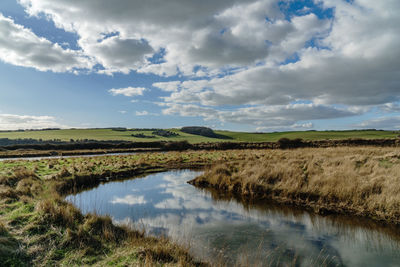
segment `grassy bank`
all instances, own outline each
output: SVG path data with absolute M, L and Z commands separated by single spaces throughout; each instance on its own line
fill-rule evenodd
M 77 158 L 28 161 L 0 161 L 0 262 L 6 266 L 68 266 L 95 265 L 102 266 L 109 265 L 124 266 L 149 265 L 198 266 L 203 264 L 192 259 L 186 249 L 177 246 L 164 239 L 147 237 L 141 232 L 122 226 L 113 225 L 110 218 L 92 214 L 84 215 L 72 205 L 62 199 L 66 194 L 96 185 L 103 181 L 122 179 L 169 169 L 199 167 L 228 159 L 239 160 L 243 153 L 204 153 L 198 152 L 172 153 L 152 153 L 128 156 L 109 156 L 93 158 Z
M 155 136 L 154 138 L 140 138 L 132 136 L 132 134 L 137 136 L 141 134 L 145 136 L 151 136 L 153 131 L 149 130 L 137 130 L 117 131 L 110 129 L 64 129 L 62 130 L 30 131 L 20 131 L 0 132 L 0 138 L 19 139 L 25 139 L 30 138 L 35 139 L 50 140 L 57 139 L 63 141 L 90 139 L 91 140 L 105 141 L 116 140 L 138 142 L 167 141 L 187 141 L 191 143 L 232 141 L 235 142 L 275 142 L 282 138 L 296 139 L 299 138 L 306 140 L 344 139 L 353 138 L 371 139 L 392 138 L 396 138 L 400 133 L 397 131 L 355 130 L 343 131 L 308 131 L 286 132 L 262 133 L 235 132 L 233 131 L 214 131 L 218 135 L 225 136 L 232 139 L 224 139 L 212 138 L 185 133 L 177 129 L 169 129 L 167 130 L 179 135 L 168 137 Z
M 280 203 L 292 204 L 308 208 L 322 214 L 331 213 L 341 213 L 367 217 L 395 224 L 400 224 L 400 151 L 395 148 L 373 148 L 361 147 L 357 148 L 342 147 L 338 148 L 308 148 L 292 150 L 272 150 L 267 153 L 261 153 L 256 151 L 248 152 L 244 159 L 215 165 L 208 169 L 203 176 L 194 179 L 191 183 L 200 187 L 217 189 L 250 200 L 270 199 Z

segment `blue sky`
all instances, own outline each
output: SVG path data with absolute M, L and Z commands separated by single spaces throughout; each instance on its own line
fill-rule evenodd
M 121 0 L 112 4 L 105 0 L 61 1 L 41 0 L 3 0 L 0 4 L 0 129 L 59 127 L 156 127 L 165 128 L 189 125 L 206 125 L 214 128 L 247 131 L 262 131 L 342 129 L 367 128 L 400 129 L 400 107 L 399 103 L 400 81 L 400 29 L 400 2 L 392 1 L 357 0 L 353 1 L 331 0 L 280 1 L 274 0 L 256 0 L 189 1 L 179 0 L 146 2 Z

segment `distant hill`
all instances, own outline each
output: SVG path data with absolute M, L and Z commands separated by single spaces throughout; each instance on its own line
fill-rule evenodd
M 333 140 L 354 138 L 371 139 L 396 138 L 400 135 L 400 131 L 362 130 L 332 131 L 304 131 L 282 132 L 260 133 L 214 130 L 207 127 L 191 126 L 193 127 L 184 127 L 181 129 L 159 129 L 155 128 L 139 129 L 120 128 L 72 129 L 59 129 L 7 131 L 0 131 L 0 146 L 19 144 L 33 144 L 48 143 L 53 144 L 69 142 L 80 143 L 86 143 L 96 141 L 110 141 L 114 142 L 125 141 L 131 142 L 180 141 L 186 141 L 190 143 L 215 142 L 276 142 L 282 138 L 295 139 L 300 138 L 304 140 Z M 138 137 L 132 136 L 137 135 Z

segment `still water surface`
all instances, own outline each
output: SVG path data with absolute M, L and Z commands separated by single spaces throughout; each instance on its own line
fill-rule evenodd
M 323 217 L 296 209 L 264 203 L 249 205 L 202 190 L 186 183 L 202 173 L 201 172 L 186 170 L 184 171 L 173 171 L 149 175 L 143 178 L 103 184 L 93 189 L 66 197 L 85 213 L 92 212 L 111 216 L 115 223 L 127 223 L 137 228 L 144 229 L 150 234 L 167 236 L 179 243 L 190 246 L 191 253 L 200 259 L 212 262 L 238 263 L 244 265 L 271 266 L 297 263 L 293 266 L 400 266 L 400 241 L 398 230 L 378 226 L 366 220 L 334 216 Z
M 137 154 L 142 152 L 120 152 L 118 153 L 108 153 L 96 154 L 78 155 L 74 155 L 66 156 L 68 155 L 52 156 L 43 156 L 23 157 L 16 157 L 0 158 L 0 161 L 10 161 L 25 160 L 30 161 L 48 159 L 55 159 L 72 158 L 76 158 L 95 157 L 114 156 L 131 155 Z

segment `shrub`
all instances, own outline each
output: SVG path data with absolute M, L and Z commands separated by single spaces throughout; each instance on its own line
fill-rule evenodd
M 149 136 L 142 133 L 138 133 L 140 134 L 131 134 L 132 137 L 141 138 L 156 138 L 156 136 L 152 135 Z
M 181 130 L 183 132 L 195 135 L 198 135 L 206 137 L 221 139 L 233 139 L 230 137 L 218 134 L 215 133 L 211 128 L 199 126 L 189 126 L 187 127 L 182 127 Z
M 164 137 L 175 137 L 180 135 L 177 133 L 166 130 L 160 129 L 158 129 L 152 132 L 153 135 L 156 135 Z
M 164 149 L 170 151 L 179 151 L 188 149 L 192 148 L 192 145 L 187 141 L 181 141 L 177 142 L 170 142 L 164 143 Z
M 304 147 L 305 145 L 302 139 L 301 138 L 293 139 L 293 140 L 286 138 L 280 138 L 277 143 L 279 147 L 279 148 L 283 149 L 294 148 Z

